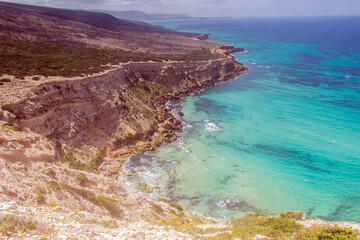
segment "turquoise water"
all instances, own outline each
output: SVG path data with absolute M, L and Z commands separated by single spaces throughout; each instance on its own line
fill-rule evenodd
M 144 181 L 161 187 L 161 193 L 154 193 L 151 197 L 165 196 L 179 202 L 184 208 L 206 216 L 228 218 L 240 217 L 246 212 L 261 212 L 272 214 L 288 211 L 303 211 L 310 217 L 332 220 L 360 221 L 360 40 L 360 17 L 299 18 L 196 20 L 155 22 L 162 25 L 185 31 L 212 33 L 211 40 L 227 43 L 247 49 L 247 53 L 235 54 L 237 60 L 251 68 L 247 73 L 227 83 L 209 89 L 196 96 L 191 96 L 170 106 L 176 110 L 181 107 L 186 116 L 179 119 L 184 121 L 184 132 L 178 140 L 170 145 L 160 147 L 157 154 L 146 153 L 132 158 L 127 165 L 128 170 L 135 173 L 129 181 L 135 185 Z M 138 170 L 145 167 L 144 173 Z

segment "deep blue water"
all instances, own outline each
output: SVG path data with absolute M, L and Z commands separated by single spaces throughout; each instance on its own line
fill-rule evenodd
M 161 192 L 153 196 L 162 195 L 177 201 L 187 209 L 208 216 L 229 218 L 240 217 L 245 212 L 261 212 L 272 214 L 288 211 L 304 211 L 308 216 L 332 220 L 360 221 L 360 17 L 308 17 L 304 18 L 288 18 L 187 20 L 151 22 L 179 30 L 213 34 L 210 40 L 226 43 L 245 48 L 248 52 L 234 55 L 237 60 L 250 67 L 250 71 L 228 83 L 207 90 L 198 95 L 185 98 L 179 105 L 186 115 L 182 117 L 185 134 L 173 144 L 160 147 L 158 154 L 146 153 L 137 165 L 128 164 L 129 171 L 138 172 L 130 180 L 135 184 L 144 181 L 161 187 Z M 145 172 L 136 170 L 145 166 Z

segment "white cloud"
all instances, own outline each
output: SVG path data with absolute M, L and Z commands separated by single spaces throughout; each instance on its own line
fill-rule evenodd
M 358 0 L 277 0 L 187 0 L 13 0 L 14 2 L 38 5 L 43 5 L 55 7 L 93 9 L 120 10 L 138 10 L 150 13 L 184 13 L 196 16 L 230 16 L 234 17 L 249 16 L 282 16 L 305 15 L 323 15 L 346 14 L 360 14 L 360 1 Z

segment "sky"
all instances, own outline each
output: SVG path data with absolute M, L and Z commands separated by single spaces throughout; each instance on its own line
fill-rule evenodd
M 13 2 L 36 5 L 75 9 L 90 9 L 122 11 L 131 10 L 136 10 L 148 13 L 158 13 L 187 14 L 196 17 L 241 17 L 264 16 L 311 16 L 334 15 L 360 15 L 360 0 L 9 0 Z

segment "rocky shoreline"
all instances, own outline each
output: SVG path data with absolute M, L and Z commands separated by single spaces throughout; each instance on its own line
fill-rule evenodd
M 76 79 L 45 79 L 38 81 L 7 82 L 0 87 L 4 94 L 0 96 L 2 106 L 0 116 L 0 138 L 0 211 L 2 218 L 1 234 L 10 239 L 76 239 L 169 239 L 210 239 L 216 235 L 223 236 L 227 239 L 235 238 L 238 231 L 232 226 L 233 222 L 216 222 L 185 211 L 177 204 L 167 199 L 160 199 L 156 202 L 149 200 L 124 183 L 128 173 L 122 172 L 122 165 L 128 156 L 147 150 L 155 151 L 158 146 L 172 142 L 181 130 L 181 122 L 174 117 L 166 106 L 169 101 L 174 101 L 230 80 L 243 73 L 248 69 L 237 62 L 230 54 L 235 49 L 226 45 L 222 50 L 227 56 L 221 59 L 195 62 L 133 63 L 125 64 L 107 73 Z M 295 221 L 306 229 L 329 226 L 333 228 L 339 227 L 360 230 L 359 223 L 329 223 L 319 220 L 306 220 L 302 218 Z M 281 220 L 295 225 L 294 217 L 300 214 L 290 213 L 291 218 Z M 263 216 L 255 216 L 252 221 L 262 221 Z M 11 227 L 13 222 L 21 226 L 23 230 Z M 151 192 L 151 188 L 144 187 L 144 192 Z M 272 220 L 278 217 L 266 217 Z
M 206 89 L 229 81 L 245 72 L 248 69 L 242 65 L 239 65 L 239 67 L 228 73 L 224 73 L 221 77 L 201 82 L 201 79 L 195 81 L 183 86 L 175 88 L 171 93 L 166 94 L 156 97 L 155 101 L 156 117 L 158 122 L 158 126 L 155 131 L 156 132 L 162 134 L 164 140 L 160 142 L 156 142 L 156 146 L 151 146 L 152 141 L 148 141 L 141 145 L 147 150 L 154 151 L 162 144 L 167 144 L 173 142 L 176 138 L 176 133 L 181 132 L 181 122 L 169 112 L 172 110 L 167 108 L 166 103 L 170 101 L 180 100 L 184 97 L 196 94 Z M 238 52 L 242 52 L 244 49 L 236 49 L 232 47 L 231 53 Z M 235 60 L 231 55 L 230 60 Z M 179 115 L 183 114 L 180 110 Z
M 89 145 L 97 151 L 102 160 L 97 163 L 100 171 L 108 175 L 118 174 L 126 156 L 141 150 L 147 150 L 154 151 L 158 146 L 174 141 L 176 137 L 176 133 L 181 130 L 181 122 L 175 118 L 166 107 L 166 102 L 197 93 L 207 88 L 230 80 L 248 70 L 241 64 L 236 62 L 230 52 L 243 50 L 227 45 L 222 51 L 224 57 L 217 60 L 185 62 L 165 62 L 161 63 L 151 62 L 123 64 L 115 69 L 105 74 L 76 79 L 68 79 L 60 80 L 52 79 L 36 82 L 30 80 L 16 83 L 10 82 L 1 86 L 5 94 L 1 96 L 2 109 L 0 119 L 29 128 L 33 131 L 50 139 L 58 145 L 57 156 L 60 160 L 62 152 L 66 152 L 69 156 L 74 152 L 80 155 L 84 155 L 81 150 L 82 146 Z

